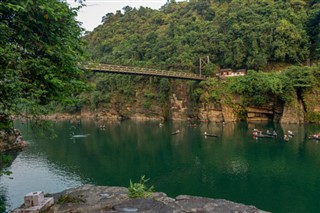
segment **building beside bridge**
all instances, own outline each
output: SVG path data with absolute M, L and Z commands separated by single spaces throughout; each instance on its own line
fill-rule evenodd
M 247 70 L 246 69 L 242 69 L 234 70 L 230 68 L 225 68 L 227 69 L 220 69 L 219 73 L 217 74 L 218 76 L 223 78 L 226 77 L 242 76 L 245 76 L 247 74 Z

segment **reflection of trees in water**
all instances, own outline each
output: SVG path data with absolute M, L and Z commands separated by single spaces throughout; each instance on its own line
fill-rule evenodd
M 0 187 L 0 212 L 6 212 L 6 203 L 5 205 L 6 200 L 5 193 L 6 195 L 4 188 L 2 187 Z M 0 179 L 3 174 L 1 174 L 3 171 L 2 172 L 3 167 L 1 165 L 2 169 L 1 167 L 0 169 Z
M 5 196 L 1 194 L 0 193 L 0 212 L 5 212 L 6 211 L 5 204 Z M 1 190 L 0 192 L 1 193 Z
M 8 152 L 5 154 L 1 154 L 0 152 L 0 179 L 2 175 L 9 175 L 12 173 L 6 169 L 11 166 L 12 163 L 19 153 L 19 151 L 11 151 L 13 152 Z M 5 198 L 6 193 L 5 189 L 2 187 L 0 187 L 0 212 L 6 212 L 6 196 Z

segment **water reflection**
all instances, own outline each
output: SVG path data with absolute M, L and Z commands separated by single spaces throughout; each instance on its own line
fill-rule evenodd
M 6 196 L 5 198 L 6 191 L 2 185 L 0 185 L 0 212 L 6 212 Z
M 227 162 L 226 163 L 226 172 L 231 174 L 234 175 L 241 175 L 245 176 L 248 170 L 248 164 L 245 160 L 241 159 L 237 159 L 239 160 L 230 160 Z
M 7 206 L 14 207 L 21 203 L 24 194 L 30 191 L 43 190 L 47 192 L 60 191 L 66 188 L 86 183 L 105 185 L 128 186 L 130 179 L 139 180 L 142 174 L 151 179 L 150 184 L 155 186 L 157 191 L 162 191 L 173 197 L 179 194 L 187 194 L 217 198 L 222 198 L 257 206 L 262 209 L 274 212 L 315 212 L 320 211 L 320 207 L 316 198 L 320 196 L 320 145 L 313 141 L 308 141 L 306 136 L 320 130 L 318 125 L 282 125 L 270 123 L 265 124 L 259 123 L 254 124 L 240 123 L 190 125 L 184 122 L 166 123 L 161 126 L 156 122 L 96 123 L 89 121 L 59 122 L 54 124 L 54 130 L 58 136 L 53 139 L 33 134 L 29 130 L 28 125 L 17 124 L 28 140 L 29 148 L 21 153 L 11 166 L 13 173 L 13 180 L 1 176 L 0 183 L 6 188 Z M 265 130 L 277 130 L 278 137 L 270 139 L 254 139 L 251 132 L 254 128 Z M 287 143 L 283 142 L 282 135 L 289 130 L 293 131 L 296 135 Z M 219 136 L 204 138 L 203 132 Z M 88 135 L 88 137 L 69 137 L 72 135 Z M 175 130 L 180 130 L 179 134 L 171 135 Z

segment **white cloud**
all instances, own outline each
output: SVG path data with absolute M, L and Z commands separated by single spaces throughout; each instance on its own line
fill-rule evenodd
M 78 20 L 83 23 L 82 26 L 86 31 L 92 31 L 96 27 L 101 24 L 102 17 L 108 13 L 114 13 L 118 10 L 122 10 L 123 7 L 128 6 L 139 8 L 140 6 L 149 7 L 153 9 L 158 9 L 165 4 L 166 4 L 167 0 L 147 0 L 149 1 L 135 0 L 127 1 L 121 0 L 115 1 L 117 0 L 86 0 L 85 3 L 87 6 L 82 8 L 78 13 Z M 73 8 L 80 4 L 74 2 L 74 0 L 66 0 Z

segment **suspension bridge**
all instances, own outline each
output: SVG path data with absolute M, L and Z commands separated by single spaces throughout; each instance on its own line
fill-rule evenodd
M 183 72 L 172 71 L 162 70 L 153 69 L 137 67 L 121 66 L 117 65 L 101 64 L 88 63 L 90 64 L 82 65 L 81 67 L 86 70 L 89 70 L 95 72 L 107 73 L 120 74 L 133 75 L 148 76 L 152 76 L 166 78 L 189 80 L 201 81 L 206 80 L 206 77 L 200 74 L 189 73 Z

